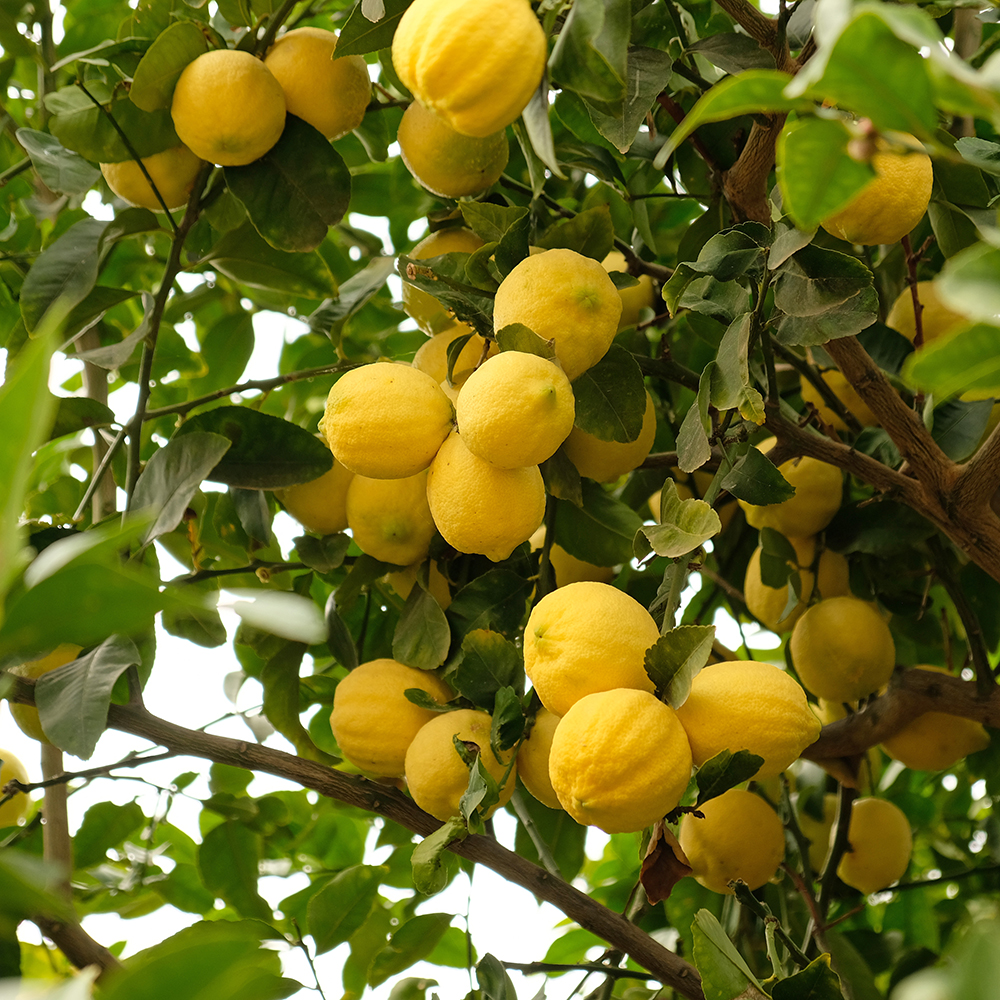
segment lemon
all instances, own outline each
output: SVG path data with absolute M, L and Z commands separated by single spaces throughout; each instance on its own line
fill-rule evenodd
M 386 362 L 369 364 L 346 372 L 331 388 L 319 427 L 335 456 L 349 470 L 371 478 L 402 479 L 426 469 L 451 430 L 454 411 L 450 401 L 432 377 L 407 365 Z
M 576 558 L 555 542 L 550 549 L 550 564 L 554 573 L 556 587 L 563 587 L 572 583 L 588 581 L 600 582 L 608 584 L 616 575 L 613 567 L 601 566 Z
M 456 418 L 462 439 L 473 454 L 504 470 L 539 464 L 553 455 L 572 430 L 575 416 L 575 400 L 569 380 L 559 366 L 537 355 L 516 351 L 505 351 L 489 359 L 473 372 L 464 383 L 456 405 Z
M 617 289 L 622 302 L 622 312 L 619 321 L 619 330 L 634 326 L 638 323 L 642 309 L 652 307 L 654 302 L 654 291 L 651 277 L 646 274 L 638 275 L 638 285 Z M 609 272 L 628 272 L 627 261 L 621 251 L 613 250 L 602 260 L 602 266 Z
M 734 788 L 700 805 L 701 818 L 689 813 L 682 818 L 678 838 L 696 881 L 717 893 L 732 894 L 729 882 L 740 878 L 752 890 L 759 888 L 774 877 L 784 856 L 785 844 L 782 822 L 773 809 L 762 798 L 748 791 Z
M 912 834 L 909 820 L 899 807 L 886 800 L 874 798 L 859 798 L 853 802 L 848 832 L 849 848 L 844 854 L 837 868 L 837 874 L 847 885 L 869 894 L 885 889 L 904 875 L 908 867 L 912 851 Z
M 808 840 L 808 858 L 810 866 L 814 873 L 822 873 L 829 850 L 831 835 L 838 811 L 838 796 L 832 792 L 823 795 L 823 818 L 817 818 L 803 810 L 798 813 L 797 820 L 800 830 Z
M 531 611 L 524 632 L 524 656 L 525 670 L 545 708 L 564 716 L 576 701 L 588 694 L 620 688 L 632 688 L 652 693 L 655 687 L 644 669 L 645 652 L 659 639 L 659 629 L 649 612 L 636 600 L 617 588 L 600 582 L 584 581 L 561 587 L 542 598 Z
M 591 693 L 577 700 L 557 725 L 550 752 L 549 769 L 550 781 L 565 811 L 582 825 L 594 825 L 608 833 L 636 832 L 654 823 L 676 807 L 688 784 L 691 772 L 691 754 L 686 736 L 673 710 L 647 691 L 622 688 Z
M 411 795 L 418 806 L 442 822 L 460 813 L 460 802 L 469 782 L 469 769 L 453 743 L 456 736 L 470 752 L 477 755 L 487 773 L 498 783 L 502 781 L 513 752 L 504 753 L 499 761 L 490 746 L 491 716 L 484 712 L 470 709 L 462 709 L 437 716 L 421 728 L 406 751 L 405 771 L 407 784 Z M 484 819 L 507 803 L 516 785 L 516 767 L 513 767 L 500 792 L 500 801 L 488 810 Z
M 542 81 L 547 55 L 546 37 L 527 0 L 416 0 L 405 11 L 395 31 L 391 48 L 392 62 L 401 81 L 421 103 L 444 119 L 452 128 L 465 135 L 483 137 L 499 131 L 514 122 Z
M 815 593 L 822 599 L 841 596 L 851 596 L 849 563 L 845 556 L 830 549 L 824 549 L 820 556 L 817 568 L 815 586 Z
M 431 294 L 404 280 L 402 290 L 403 306 L 408 315 L 415 320 L 420 328 L 430 334 L 441 332 L 457 324 L 454 315 Z M 460 227 L 452 227 L 432 232 L 406 254 L 414 260 L 427 259 L 454 252 L 473 253 L 485 244 L 472 230 Z M 463 332 L 472 332 L 470 328 L 465 328 Z
M 284 93 L 287 111 L 310 124 L 330 140 L 339 138 L 361 125 L 371 95 L 371 84 L 365 60 L 359 54 L 335 58 L 337 33 L 316 27 L 301 27 L 286 32 L 269 48 L 263 63 L 277 80 Z
M 968 319 L 949 308 L 940 298 L 937 291 L 937 283 L 932 280 L 918 281 L 916 286 L 918 297 L 922 306 L 921 317 L 921 326 L 924 343 L 938 339 L 969 323 Z M 896 330 L 912 342 L 916 334 L 916 326 L 912 294 L 907 286 L 894 301 L 886 319 L 886 325 Z
M 427 584 L 427 589 L 442 608 L 446 610 L 452 601 L 448 580 L 441 571 L 436 560 L 430 560 Z M 385 580 L 394 591 L 404 600 L 408 598 L 417 579 L 422 563 L 417 563 L 404 568 L 387 574 Z
M 35 679 L 76 659 L 83 648 L 74 644 L 62 643 L 44 657 L 8 668 L 10 673 L 21 677 Z M 14 721 L 26 735 L 42 743 L 50 743 L 41 726 L 38 710 L 35 706 L 9 701 L 9 708 Z
M 494 341 L 487 341 L 465 324 L 459 323 L 441 333 L 431 336 L 416 352 L 411 365 L 427 373 L 438 383 L 446 381 L 448 369 L 447 354 L 448 348 L 453 341 L 463 336 L 470 337 L 461 350 L 453 367 L 453 374 L 473 369 L 485 356 L 490 357 L 497 353 L 497 347 Z
M 259 159 L 278 141 L 284 128 L 286 111 L 285 98 L 280 84 L 264 63 L 246 51 L 223 49 L 203 53 L 185 67 L 177 82 L 172 99 L 171 114 L 178 137 L 197 156 L 204 160 L 226 166 L 244 165 Z
M 343 756 L 358 768 L 373 774 L 398 778 L 404 774 L 404 759 L 410 743 L 424 725 L 437 717 L 437 713 L 414 704 L 404 696 L 407 689 L 422 689 L 442 706 L 455 696 L 450 688 L 434 674 L 407 666 L 390 658 L 380 658 L 359 665 L 339 682 L 334 692 L 331 727 Z
M 381 561 L 401 566 L 421 562 L 428 554 L 435 527 L 427 501 L 427 471 L 400 479 L 375 479 L 356 475 L 351 482 L 346 494 L 346 511 L 348 524 L 355 541 L 363 552 Z
M 347 528 L 346 495 L 354 474 L 335 459 L 331 469 L 318 478 L 309 482 L 275 490 L 275 495 L 290 515 L 308 530 L 323 535 L 335 534 Z
M 602 358 L 609 348 L 617 330 L 623 302 L 608 274 L 599 262 L 569 249 L 552 249 L 531 255 L 517 264 L 501 282 L 494 299 L 494 324 L 497 331 L 513 323 L 523 324 L 544 340 L 553 340 L 556 357 L 571 381 L 575 379 Z
M 204 161 L 197 156 L 185 145 L 180 145 L 141 159 L 142 163 L 164 201 L 168 209 L 176 209 L 185 205 Z M 116 163 L 101 163 L 100 169 L 111 190 L 119 197 L 130 204 L 158 212 L 164 209 L 139 166 L 133 159 Z
M 553 787 L 549 775 L 549 763 L 551 746 L 556 728 L 561 718 L 542 706 L 537 712 L 534 723 L 519 747 L 517 759 L 517 771 L 525 787 L 532 796 L 550 808 L 559 810 L 563 808 Z
M 747 608 L 753 616 L 772 632 L 779 633 L 789 631 L 805 610 L 811 596 L 814 584 L 814 575 L 811 567 L 815 557 L 816 539 L 812 537 L 801 539 L 793 538 L 789 540 L 795 550 L 797 558 L 795 568 L 799 574 L 801 588 L 799 600 L 786 616 L 785 611 L 788 604 L 790 591 L 788 585 L 777 588 L 769 587 L 762 581 L 760 565 L 763 549 L 759 546 L 755 549 L 748 564 L 744 580 L 744 596 Z
M 435 524 L 445 540 L 459 552 L 481 554 L 495 562 L 508 558 L 516 547 L 529 539 L 541 524 L 545 510 L 545 488 L 538 466 L 502 470 L 472 454 L 458 433 L 453 433 L 441 447 L 429 470 L 427 489 L 428 502 Z
M 764 759 L 755 778 L 762 779 L 782 772 L 820 735 L 821 723 L 811 709 L 801 686 L 786 672 L 770 663 L 759 661 L 726 661 L 704 667 L 694 678 L 689 696 L 676 712 L 688 735 L 694 762 L 699 767 L 720 752 L 746 750 Z
M 877 150 L 870 162 L 877 174 L 845 208 L 822 221 L 821 226 L 833 235 L 854 244 L 873 245 L 895 243 L 912 230 L 924 215 L 930 200 L 933 181 L 932 163 L 926 153 L 891 148 L 883 138 L 876 141 Z M 912 135 L 902 134 L 901 138 L 918 143 Z
M 970 754 L 984 749 L 990 745 L 990 736 L 981 724 L 973 720 L 941 712 L 929 711 L 912 720 L 894 735 L 883 741 L 882 748 L 892 758 L 913 769 L 929 771 L 938 771 L 950 768 Z M 944 668 L 920 664 L 919 669 L 948 674 Z
M 878 612 L 868 603 L 852 596 L 835 596 L 821 601 L 807 610 L 793 628 L 789 647 L 796 672 L 806 688 L 818 697 L 835 702 L 853 702 L 875 692 L 888 682 L 895 664 L 895 647 L 889 628 Z
M 639 467 L 651 451 L 656 433 L 656 411 L 652 397 L 647 389 L 642 425 L 636 439 L 630 442 L 605 441 L 577 427 L 573 428 L 564 445 L 564 453 L 573 463 L 581 475 L 599 482 L 612 482 Z
M 31 805 L 31 800 L 27 794 L 18 793 L 0 807 L 0 828 L 17 826 L 26 815 Z M 0 748 L 0 798 L 2 798 L 2 789 L 9 781 L 16 780 L 26 784 L 29 780 L 27 770 L 18 758 L 6 750 Z
M 878 419 L 854 388 L 838 370 L 829 370 L 821 373 L 821 378 L 830 388 L 834 394 L 857 419 L 862 426 L 875 426 L 879 423 Z M 803 379 L 801 383 L 801 394 L 804 402 L 811 403 L 817 410 L 823 421 L 839 431 L 847 431 L 847 426 L 843 419 L 828 405 L 819 392 L 809 380 Z
M 458 198 L 479 193 L 492 186 L 501 176 L 507 163 L 509 152 L 507 138 L 503 130 L 482 137 L 468 136 L 456 131 L 445 121 L 415 100 L 406 110 L 399 125 L 397 139 L 404 164 L 417 181 L 432 194 L 448 198 Z

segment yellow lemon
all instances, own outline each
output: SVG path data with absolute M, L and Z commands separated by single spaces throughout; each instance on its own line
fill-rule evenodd
M 849 563 L 845 556 L 830 549 L 824 549 L 820 556 L 816 574 L 815 591 L 821 599 L 842 596 L 851 596 Z
M 580 824 L 596 826 L 608 833 L 637 832 L 663 818 L 676 807 L 688 784 L 691 772 L 691 754 L 686 735 L 673 710 L 647 691 L 624 688 L 591 693 L 576 701 L 556 727 L 549 759 L 549 778 L 563 808 Z
M 442 446 L 430 467 L 427 486 L 428 501 L 435 524 L 445 540 L 459 552 L 481 554 L 495 562 L 508 558 L 516 547 L 529 539 L 542 523 L 545 510 L 545 488 L 538 466 L 509 469 L 501 469 L 473 455 L 458 433 L 453 433 Z
M 651 451 L 656 433 L 656 411 L 652 396 L 646 391 L 646 405 L 638 437 L 630 442 L 605 441 L 575 426 L 564 443 L 564 451 L 581 475 L 599 482 L 612 482 L 639 467 Z
M 464 383 L 456 405 L 456 418 L 462 439 L 473 454 L 503 469 L 511 469 L 539 464 L 553 455 L 572 430 L 575 416 L 575 400 L 569 380 L 559 366 L 537 355 L 516 351 L 505 351 L 489 359 L 473 372 Z
M 518 774 L 529 793 L 539 801 L 550 808 L 559 810 L 563 808 L 553 787 L 549 775 L 549 761 L 552 742 L 556 728 L 561 718 L 542 706 L 537 712 L 534 723 L 519 747 L 517 759 Z
M 909 820 L 899 807 L 886 800 L 874 798 L 859 798 L 853 802 L 848 833 L 850 848 L 844 854 L 837 868 L 837 874 L 847 885 L 869 894 L 885 889 L 906 874 L 912 852 L 912 834 Z
M 613 567 L 601 566 L 576 558 L 555 542 L 550 549 L 550 563 L 554 573 L 556 586 L 563 587 L 572 583 L 590 581 L 595 582 L 610 583 L 616 575 Z
M 407 365 L 386 362 L 369 364 L 346 372 L 331 388 L 319 427 L 335 456 L 348 470 L 371 478 L 402 479 L 426 469 L 451 430 L 454 412 L 451 402 L 431 376 Z
M 652 307 L 654 302 L 654 291 L 651 277 L 645 273 L 638 277 L 638 285 L 617 289 L 622 302 L 622 312 L 619 321 L 619 330 L 634 326 L 638 323 L 642 309 Z M 602 266 L 609 272 L 629 272 L 625 256 L 619 251 L 613 250 L 602 260 Z
M 83 648 L 74 644 L 62 643 L 44 657 L 21 664 L 15 665 L 9 668 L 11 673 L 21 677 L 35 679 L 76 659 Z M 38 741 L 46 744 L 50 743 L 42 728 L 36 706 L 19 703 L 9 702 L 9 708 L 14 721 L 25 734 Z
M 838 370 L 829 370 L 821 373 L 821 378 L 830 388 L 834 394 L 857 419 L 862 426 L 875 426 L 879 423 L 878 419 L 854 388 Z M 847 426 L 843 419 L 829 406 L 812 383 L 802 378 L 801 387 L 801 394 L 804 402 L 811 403 L 817 410 L 823 421 L 839 431 L 847 431 Z
M 470 136 L 485 137 L 510 125 L 520 114 L 540 84 L 547 56 L 546 38 L 528 0 L 416 0 L 405 10 L 392 40 L 392 61 L 400 80 L 421 103 L 447 121 L 453 129 Z
M 437 713 L 414 704 L 404 696 L 407 689 L 420 689 L 442 705 L 455 696 L 450 688 L 434 674 L 407 666 L 392 659 L 381 658 L 359 665 L 338 683 L 334 693 L 331 727 L 343 756 L 358 768 L 379 776 L 398 777 L 404 775 L 404 760 L 409 745 L 422 727 L 437 717 Z
M 814 575 L 811 568 L 815 557 L 815 537 L 801 539 L 795 538 L 789 539 L 796 553 L 796 568 L 799 574 L 801 589 L 798 601 L 786 615 L 790 591 L 788 585 L 778 588 L 769 587 L 762 581 L 760 563 L 763 550 L 759 545 L 751 556 L 744 579 L 744 596 L 747 608 L 755 618 L 771 631 L 777 633 L 789 631 L 805 610 L 812 593 L 814 582 Z
M 204 161 L 194 154 L 187 146 L 180 145 L 141 159 L 141 161 L 168 209 L 177 209 L 185 205 Z M 101 163 L 100 169 L 111 190 L 126 202 L 158 212 L 164 210 L 147 178 L 134 159 L 116 163 Z
M 431 336 L 416 352 L 411 365 L 427 373 L 439 383 L 444 382 L 447 377 L 448 367 L 447 354 L 449 346 L 460 337 L 469 336 L 469 339 L 461 349 L 453 367 L 453 374 L 473 369 L 486 357 L 491 357 L 497 353 L 497 347 L 494 341 L 487 341 L 465 324 L 459 323 L 441 333 Z
M 619 688 L 632 688 L 652 693 L 655 687 L 644 669 L 645 652 L 659 639 L 659 630 L 651 615 L 638 601 L 614 587 L 600 582 L 584 581 L 558 588 L 541 599 L 531 612 L 525 627 L 523 648 L 526 673 L 545 708 L 564 716 L 576 701 L 588 694 Z
M 678 838 L 696 881 L 717 893 L 732 894 L 733 890 L 727 883 L 740 878 L 752 890 L 759 888 L 774 877 L 784 856 L 785 848 L 784 830 L 780 818 L 762 798 L 750 792 L 733 788 L 697 807 L 703 818 L 688 813 L 682 818 Z
M 353 478 L 347 491 L 346 510 L 348 524 L 355 541 L 363 552 L 381 561 L 401 566 L 421 562 L 428 554 L 435 527 L 427 501 L 427 471 L 401 479 L 374 479 L 358 475 Z
M 431 560 L 429 566 L 427 589 L 444 611 L 448 608 L 452 600 L 448 580 L 441 571 L 436 560 Z M 422 564 L 416 563 L 403 569 L 388 573 L 384 579 L 395 592 L 405 600 L 409 595 L 415 583 Z
M 494 324 L 497 331 L 513 323 L 523 324 L 544 340 L 553 340 L 556 357 L 572 381 L 602 358 L 609 348 L 617 330 L 623 302 L 608 274 L 599 262 L 569 249 L 552 249 L 531 255 L 517 264 L 501 282 L 494 299 Z
M 818 697 L 834 702 L 854 702 L 878 690 L 888 682 L 895 665 L 895 646 L 888 626 L 872 605 L 852 596 L 827 597 L 807 610 L 794 626 L 789 647 L 796 672 L 806 688 Z
M 27 794 L 18 793 L 0 807 L 0 828 L 17 826 L 26 815 L 31 805 L 31 800 Z M 6 750 L 0 748 L 0 791 L 9 781 L 16 780 L 26 784 L 29 780 L 27 770 L 18 758 Z
M 695 765 L 700 766 L 720 752 L 746 750 L 764 759 L 755 778 L 762 779 L 782 772 L 820 735 L 821 723 L 810 707 L 802 687 L 785 671 L 769 663 L 758 661 L 725 661 L 704 667 L 694 678 L 689 696 L 676 712 L 688 735 Z
M 800 810 L 797 816 L 797 820 L 800 830 L 808 840 L 808 858 L 811 869 L 817 874 L 823 871 L 830 844 L 831 833 L 836 819 L 838 808 L 838 796 L 833 793 L 826 793 L 823 797 L 823 818 L 817 818 L 804 810 Z
M 283 91 L 288 112 L 306 121 L 330 140 L 339 138 L 361 125 L 371 95 L 371 84 L 365 60 L 359 54 L 335 58 L 337 33 L 316 27 L 301 27 L 286 32 L 269 49 L 263 63 L 277 80 Z
M 404 276 L 402 288 L 402 298 L 404 310 L 426 332 L 432 334 L 441 332 L 455 325 L 457 320 L 450 311 L 429 293 L 406 281 Z M 472 230 L 460 227 L 452 227 L 432 232 L 405 255 L 415 260 L 427 259 L 454 252 L 473 253 L 485 244 Z M 472 332 L 470 328 L 465 328 L 464 332 Z
M 916 288 L 922 308 L 921 315 L 921 326 L 924 343 L 938 339 L 969 323 L 968 319 L 949 308 L 940 298 L 937 291 L 937 283 L 931 280 L 917 282 Z M 916 334 L 915 315 L 911 291 L 907 286 L 894 301 L 886 319 L 886 325 L 894 329 L 912 342 Z
M 318 478 L 309 482 L 275 490 L 275 495 L 290 515 L 308 530 L 323 535 L 335 534 L 347 528 L 346 497 L 354 473 L 344 467 L 338 460 L 334 459 L 331 469 Z
M 278 141 L 284 128 L 286 111 L 284 94 L 280 84 L 263 62 L 246 51 L 223 49 L 203 53 L 185 67 L 177 82 L 172 99 L 171 114 L 178 137 L 197 156 L 204 160 L 226 166 L 244 165 L 260 158 Z
M 513 753 L 508 751 L 498 760 L 490 745 L 492 718 L 485 712 L 468 709 L 462 709 L 437 716 L 421 728 L 412 741 L 406 754 L 405 771 L 407 784 L 411 795 L 418 806 L 442 822 L 460 813 L 460 802 L 469 782 L 469 769 L 453 743 L 456 737 L 463 743 L 468 751 L 478 757 L 486 771 L 498 784 L 502 781 Z M 509 801 L 516 785 L 516 767 L 513 767 L 500 792 L 500 801 L 488 810 L 486 818 Z

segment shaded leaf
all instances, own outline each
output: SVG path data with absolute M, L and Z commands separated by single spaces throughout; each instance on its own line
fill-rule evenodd
M 476 705 L 492 712 L 497 693 L 506 686 L 523 692 L 524 678 L 521 656 L 516 646 L 498 632 L 478 628 L 466 634 L 461 645 L 462 658 L 455 668 L 446 672 L 445 679 L 457 691 Z
M 750 447 L 744 455 L 738 459 L 724 476 L 720 485 L 734 496 L 754 505 L 761 506 L 783 502 L 794 495 L 795 490 L 784 478 L 778 469 L 756 447 Z
M 601 262 L 614 247 L 614 228 L 609 207 L 605 204 L 580 212 L 571 219 L 558 221 L 537 241 L 537 245 L 545 249 L 567 248 Z
M 592 106 L 588 108 L 593 123 L 603 136 L 623 154 L 631 147 L 639 129 L 660 93 L 666 86 L 672 72 L 672 59 L 667 53 L 658 49 L 635 46 L 628 49 L 626 76 L 626 92 L 620 106 L 616 106 L 612 113 L 610 106 L 605 105 L 607 113 Z
M 432 670 L 444 663 L 450 646 L 451 635 L 448 621 L 439 603 L 420 583 L 415 582 L 405 603 L 395 630 L 392 644 L 393 658 L 402 663 L 419 669 Z
M 427 957 L 434 949 L 454 918 L 451 913 L 431 913 L 414 915 L 395 931 L 383 951 L 376 955 L 369 976 L 371 986 L 378 986 L 392 976 L 408 968 L 416 962 Z
M 78 869 L 86 868 L 107 861 L 107 851 L 120 844 L 142 826 L 146 819 L 142 808 L 135 802 L 119 805 L 109 801 L 96 803 L 88 808 L 83 820 L 72 841 L 74 867 Z
M 603 358 L 575 379 L 572 384 L 576 405 L 575 426 L 601 440 L 625 443 L 636 440 L 641 430 L 646 406 L 646 393 L 642 372 L 632 355 L 621 346 L 613 343 Z
M 383 16 L 374 22 L 366 14 L 361 3 L 356 5 L 341 29 L 333 58 L 349 55 L 364 55 L 389 47 L 399 21 L 412 0 L 383 0 Z
M 77 153 L 66 149 L 53 135 L 28 128 L 21 128 L 16 131 L 17 139 L 29 154 L 34 168 L 47 187 L 56 192 L 70 194 L 83 194 L 95 184 L 101 173 Z
M 696 807 L 753 777 L 764 762 L 762 757 L 745 750 L 736 751 L 724 750 L 706 762 L 697 770 L 695 778 L 698 789 Z
M 533 354 L 551 360 L 555 358 L 554 340 L 544 340 L 527 327 L 519 323 L 512 323 L 496 331 L 495 338 L 501 352 L 510 350 Z
M 415 889 L 425 895 L 432 895 L 443 890 L 448 883 L 450 877 L 441 858 L 443 853 L 451 843 L 464 840 L 468 833 L 465 823 L 459 818 L 452 818 L 417 844 L 412 853 L 412 876 Z
M 446 614 L 457 634 L 464 635 L 474 630 L 494 629 L 509 638 L 517 634 L 526 612 L 526 607 L 532 584 L 510 570 L 493 569 L 473 580 L 456 593 Z
M 692 928 L 694 943 L 694 962 L 702 978 L 702 986 L 707 1000 L 765 1000 L 767 994 L 738 952 L 714 915 L 706 909 L 700 909 L 695 916 Z
M 169 108 L 177 80 L 188 64 L 208 50 L 208 42 L 204 34 L 193 22 L 182 20 L 172 24 L 156 38 L 148 49 L 136 68 L 129 93 L 131 101 L 141 109 L 149 112 Z
M 655 644 L 647 650 L 644 656 L 644 670 L 653 682 L 658 696 L 676 710 L 687 700 L 694 678 L 708 661 L 715 638 L 715 626 L 681 625 L 661 635 Z
M 567 500 L 555 500 L 557 508 L 556 520 L 558 525 L 557 534 L 560 546 L 575 557 L 600 566 L 613 566 L 630 561 L 633 554 L 633 539 L 642 526 L 642 520 L 633 509 L 590 480 L 583 480 L 581 487 L 583 505 L 579 506 Z
M 242 823 L 231 819 L 223 822 L 206 833 L 198 850 L 198 866 L 205 886 L 243 916 L 268 921 L 272 920 L 272 910 L 258 891 L 258 866 L 261 855 L 261 837 Z
M 549 61 L 549 69 L 553 80 L 562 87 L 574 91 L 598 107 L 614 113 L 614 108 L 624 100 L 630 13 L 629 4 L 623 0 L 610 0 L 606 3 L 596 0 L 576 0 L 558 36 Z
M 840 977 L 831 969 L 830 954 L 822 954 L 811 962 L 806 968 L 800 970 L 787 978 L 774 983 L 771 995 L 773 1000 L 843 1000 Z
M 355 865 L 345 869 L 337 874 L 310 898 L 307 911 L 309 931 L 314 940 L 317 954 L 323 954 L 347 940 L 367 919 L 375 903 L 384 868 L 367 865 Z

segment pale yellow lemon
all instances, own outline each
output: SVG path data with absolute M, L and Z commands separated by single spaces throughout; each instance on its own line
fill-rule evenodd
M 346 497 L 354 473 L 344 467 L 338 460 L 334 459 L 331 469 L 315 480 L 275 490 L 275 496 L 283 505 L 289 514 L 308 530 L 323 535 L 335 534 L 347 528 Z
M 461 349 L 453 367 L 453 374 L 473 369 L 486 357 L 491 357 L 497 353 L 497 347 L 494 341 L 487 341 L 465 324 L 459 323 L 440 333 L 432 336 L 416 351 L 411 365 L 432 376 L 439 384 L 447 379 L 448 371 L 448 347 L 460 337 L 470 337 Z
M 26 815 L 31 805 L 31 801 L 28 795 L 19 792 L 0 807 L 0 828 L 17 826 Z M 29 780 L 27 770 L 18 758 L 6 750 L 0 748 L 0 791 L 10 781 L 16 780 L 26 785 Z
M 833 793 L 826 793 L 823 797 L 823 818 L 817 818 L 802 808 L 798 813 L 797 820 L 800 830 L 809 842 L 807 853 L 810 866 L 814 874 L 822 873 L 829 850 L 831 833 L 838 812 L 838 796 Z
M 622 302 L 622 312 L 619 322 L 619 330 L 634 326 L 638 323 L 642 309 L 652 307 L 654 302 L 654 291 L 651 277 L 645 273 L 637 277 L 638 284 L 618 289 Z M 628 267 L 624 254 L 617 250 L 613 250 L 602 260 L 602 266 L 609 272 L 621 272 L 628 273 Z
M 912 852 L 912 833 L 909 820 L 900 808 L 887 800 L 874 798 L 858 798 L 852 805 L 848 834 L 849 848 L 842 857 L 837 869 L 837 874 L 843 882 L 867 894 L 882 890 L 899 880 L 906 873 Z
M 143 158 L 141 162 L 168 209 L 176 209 L 185 205 L 204 161 L 194 154 L 187 146 L 180 145 Z M 101 172 L 112 191 L 127 203 L 159 212 L 163 208 L 147 178 L 138 164 L 133 159 L 120 162 L 100 164 Z
M 518 750 L 517 765 L 518 775 L 530 794 L 549 808 L 561 810 L 563 808 L 553 787 L 549 775 L 549 761 L 552 742 L 556 728 L 561 718 L 542 706 L 537 712 L 532 726 L 524 738 Z
M 404 567 L 422 561 L 428 554 L 435 527 L 427 501 L 427 471 L 401 479 L 374 479 L 357 475 L 352 480 L 346 493 L 346 510 L 348 525 L 355 541 L 363 552 L 381 561 Z
M 605 441 L 575 426 L 564 443 L 564 453 L 573 463 L 581 475 L 599 482 L 612 482 L 639 467 L 650 453 L 656 435 L 656 409 L 651 395 L 647 390 L 645 408 L 641 427 L 637 438 L 630 442 Z
M 452 599 L 448 580 L 442 572 L 436 560 L 431 560 L 429 566 L 427 584 L 426 588 L 442 608 L 446 610 L 450 605 Z M 385 579 L 391 588 L 404 600 L 408 598 L 417 579 L 422 563 L 416 563 L 385 575 Z
M 76 644 L 62 643 L 45 656 L 35 660 L 10 666 L 10 673 L 20 677 L 36 679 L 47 673 L 75 660 L 83 649 Z M 42 728 L 38 711 L 35 706 L 11 701 L 9 707 L 12 717 L 21 730 L 30 737 L 42 743 L 50 743 Z
M 938 295 L 936 282 L 932 280 L 918 281 L 915 288 L 922 307 L 921 314 L 921 328 L 924 343 L 938 339 L 969 323 L 967 318 L 955 312 L 944 303 Z M 912 342 L 916 335 L 915 313 L 912 292 L 907 286 L 898 296 L 891 307 L 886 319 L 886 325 L 894 329 Z
M 862 426 L 875 426 L 879 423 L 878 419 L 854 388 L 839 371 L 832 369 L 821 373 L 821 378 L 830 388 L 834 394 L 855 417 Z M 819 391 L 811 382 L 803 378 L 801 382 L 801 395 L 804 402 L 810 403 L 816 408 L 824 422 L 839 431 L 847 431 L 847 424 L 825 401 Z
M 404 310 L 426 332 L 431 334 L 441 332 L 456 324 L 456 319 L 450 310 L 429 293 L 405 280 L 402 286 L 402 298 Z M 483 246 L 483 241 L 471 230 L 460 226 L 433 231 L 405 255 L 415 260 L 427 259 L 455 252 L 472 253 Z M 464 332 L 472 332 L 470 327 Z
M 762 579 L 760 563 L 763 550 L 761 546 L 757 547 L 751 556 L 745 575 L 743 592 L 747 608 L 753 616 L 772 632 L 778 633 L 789 631 L 807 607 L 814 585 L 814 574 L 812 569 L 816 545 L 815 538 L 811 536 L 803 539 L 793 538 L 789 540 L 796 552 L 796 563 L 793 568 L 798 572 L 801 590 L 797 602 L 786 615 L 790 595 L 789 584 L 776 588 L 766 585 Z

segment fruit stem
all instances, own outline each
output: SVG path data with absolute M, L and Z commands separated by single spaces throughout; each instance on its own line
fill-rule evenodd
M 562 875 L 557 862 L 533 820 L 524 801 L 520 788 L 516 788 L 510 800 L 511 805 L 519 821 L 532 842 L 542 866 L 552 875 L 561 879 Z

